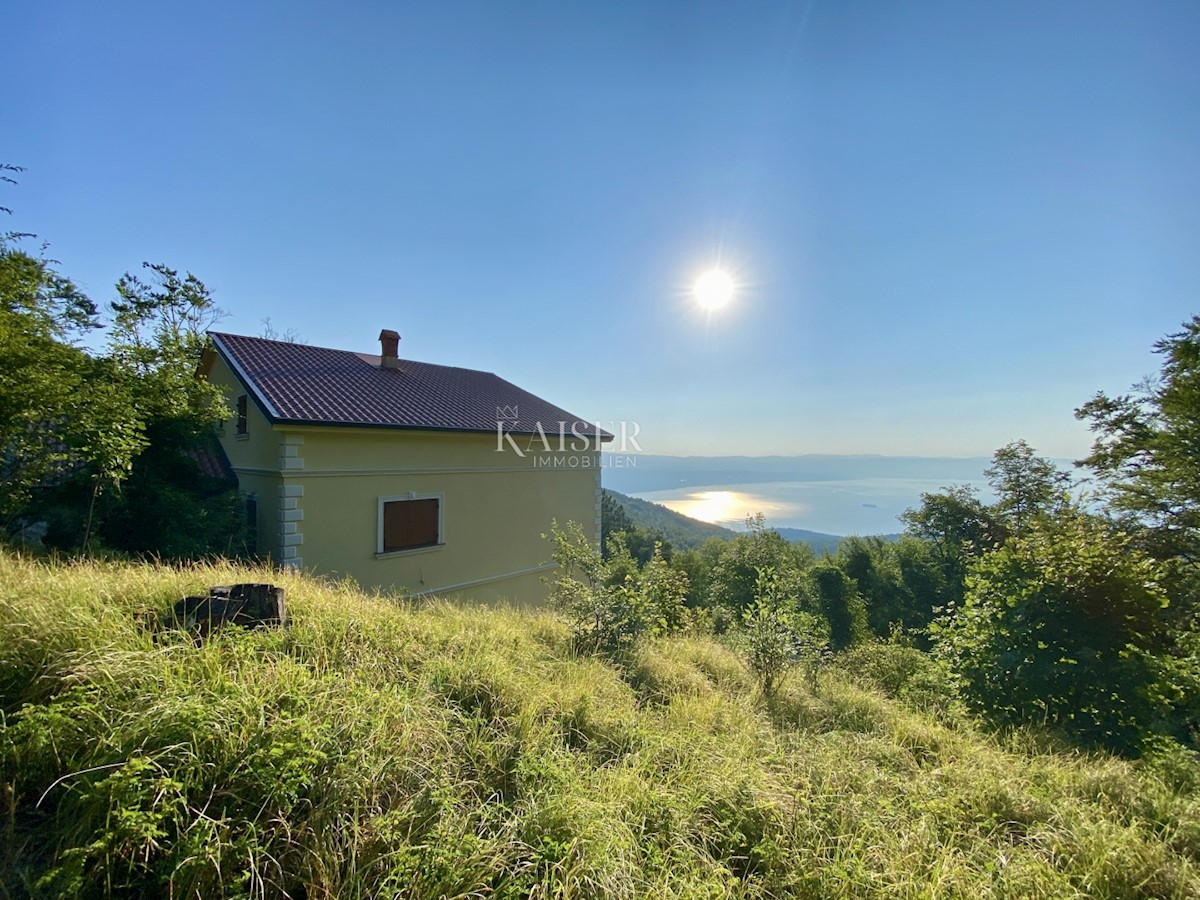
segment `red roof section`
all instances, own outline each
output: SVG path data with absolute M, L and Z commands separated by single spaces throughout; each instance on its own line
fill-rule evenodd
M 376 358 L 347 351 L 224 333 L 210 333 L 215 348 L 251 393 L 269 420 L 278 423 L 308 424 L 496 433 L 498 420 L 503 422 L 505 431 L 520 434 L 537 434 L 538 423 L 547 435 L 557 434 L 563 421 L 569 438 L 572 430 L 595 437 L 597 427 L 488 372 L 400 359 L 397 369 L 380 368 Z M 611 440 L 612 436 L 600 430 L 601 440 Z
M 236 487 L 237 477 L 221 444 L 214 433 L 206 432 L 196 444 L 183 449 L 183 455 L 195 462 L 200 473 L 208 478 L 228 483 Z

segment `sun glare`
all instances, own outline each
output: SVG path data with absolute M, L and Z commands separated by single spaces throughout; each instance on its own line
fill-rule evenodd
M 809 512 L 808 508 L 801 503 L 776 499 L 766 495 L 733 490 L 700 490 L 687 492 L 681 496 L 662 498 L 655 496 L 654 501 L 674 511 L 701 521 L 737 528 L 749 516 L 761 511 L 771 518 L 781 516 L 792 516 Z
M 726 305 L 732 298 L 734 291 L 734 283 L 727 273 L 719 269 L 711 269 L 700 276 L 694 285 L 693 293 L 697 302 L 705 309 L 710 311 L 718 309 Z
M 700 491 L 690 493 L 686 499 L 662 502 L 670 508 L 685 515 L 705 522 L 716 523 L 735 520 L 739 511 L 739 497 L 736 491 Z

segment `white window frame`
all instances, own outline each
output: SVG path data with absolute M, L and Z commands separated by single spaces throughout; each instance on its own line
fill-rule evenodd
M 376 558 L 386 558 L 435 551 L 445 546 L 446 542 L 444 523 L 444 493 L 430 493 L 409 492 L 400 494 L 380 496 L 377 503 L 377 527 Z M 415 501 L 418 500 L 438 500 L 438 540 L 436 544 L 399 550 L 384 551 L 384 512 L 385 504 L 392 502 Z

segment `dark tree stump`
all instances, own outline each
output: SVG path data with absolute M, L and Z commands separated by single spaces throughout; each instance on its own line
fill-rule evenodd
M 227 623 L 250 627 L 283 627 L 287 622 L 284 588 L 268 584 L 245 583 L 211 588 L 207 596 L 182 598 L 173 608 L 173 620 L 176 625 L 196 632 L 202 637 Z

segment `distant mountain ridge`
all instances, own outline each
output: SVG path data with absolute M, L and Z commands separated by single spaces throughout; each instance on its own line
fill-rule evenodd
M 802 542 L 808 544 L 819 554 L 823 552 L 836 553 L 841 542 L 847 539 L 847 536 L 834 535 L 797 528 L 785 527 L 775 527 L 774 530 L 787 540 L 794 543 Z M 901 533 L 887 533 L 889 534 L 871 535 L 890 542 L 900 540 Z
M 838 547 L 844 538 L 840 536 L 791 527 L 777 527 L 773 529 L 786 540 L 793 543 L 807 543 L 817 554 L 828 553 L 832 554 L 837 552 Z

